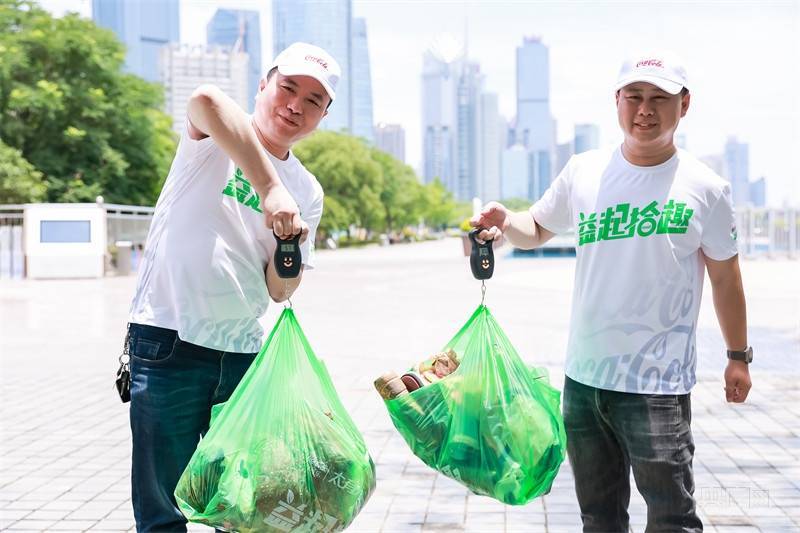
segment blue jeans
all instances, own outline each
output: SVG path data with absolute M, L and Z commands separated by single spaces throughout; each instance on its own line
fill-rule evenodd
M 692 464 L 694 445 L 690 426 L 691 420 L 690 395 L 665 395 L 635 394 L 604 390 L 584 385 L 566 377 L 564 391 L 564 419 L 567 436 L 567 451 L 575 478 L 575 486 L 585 532 L 627 532 L 629 527 L 628 507 L 630 496 L 629 476 L 632 467 L 636 485 L 647 505 L 647 533 L 664 532 L 702 532 L 703 526 L 696 513 Z
M 227 400 L 254 359 L 256 354 L 232 353 L 209 349 L 180 340 L 174 330 L 130 323 L 127 342 L 130 356 L 131 384 L 130 422 L 132 433 L 132 500 L 137 531 L 141 532 L 186 531 L 186 520 L 177 507 L 174 492 L 177 482 L 195 450 L 200 438 L 208 429 L 211 405 Z

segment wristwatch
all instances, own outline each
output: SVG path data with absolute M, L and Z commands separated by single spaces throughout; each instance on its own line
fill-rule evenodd
M 753 358 L 753 350 L 751 346 L 748 346 L 745 350 L 741 351 L 727 350 L 727 357 L 731 360 L 741 361 L 748 364 L 752 362 Z

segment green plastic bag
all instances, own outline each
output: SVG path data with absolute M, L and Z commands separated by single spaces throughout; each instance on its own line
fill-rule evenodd
M 445 348 L 454 350 L 460 359 L 460 365 L 453 374 L 410 393 L 385 402 L 393 422 L 415 454 L 427 465 L 462 483 L 475 493 L 492 497 L 507 504 L 519 505 L 548 492 L 565 456 L 566 438 L 560 407 L 560 392 L 548 384 L 546 370 L 527 367 L 486 307 L 481 305 Z
M 340 531 L 351 523 L 368 499 L 375 487 L 375 467 L 361 435 L 339 399 L 324 363 L 315 356 L 291 309 L 282 313 L 264 346 L 228 401 L 214 407 L 209 431 L 200 443 L 178 483 L 174 494 L 180 509 L 188 520 L 231 531 L 309 531 Z

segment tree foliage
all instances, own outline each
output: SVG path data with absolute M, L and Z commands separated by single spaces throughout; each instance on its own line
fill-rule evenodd
M 45 198 L 46 186 L 42 179 L 42 174 L 22 156 L 19 150 L 9 147 L 0 140 L 0 197 L 3 203 L 24 203 L 40 201 Z
M 325 192 L 325 208 L 319 229 L 326 234 L 347 230 L 352 226 L 380 232 L 397 233 L 405 227 L 422 222 L 435 227 L 446 225 L 454 221 L 456 206 L 451 194 L 437 181 L 427 185 L 422 185 L 411 167 L 404 164 L 385 152 L 369 146 L 362 139 L 329 131 L 319 131 L 296 145 L 294 153 L 309 171 L 317 177 Z
M 42 174 L 47 200 L 58 202 L 92 201 L 101 193 L 108 202 L 153 204 L 168 170 L 175 146 L 170 119 L 160 111 L 164 89 L 123 71 L 124 48 L 111 31 L 99 28 L 91 21 L 72 14 L 56 19 L 29 0 L 0 0 L 0 140 L 16 150 Z

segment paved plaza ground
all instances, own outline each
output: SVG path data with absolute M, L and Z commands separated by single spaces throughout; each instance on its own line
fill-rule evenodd
M 480 300 L 480 285 L 472 278 L 457 239 L 418 244 L 319 252 L 317 270 L 307 274 L 293 303 L 298 317 L 317 355 L 325 360 L 344 403 L 364 435 L 377 467 L 377 489 L 348 532 L 578 532 L 581 527 L 569 464 L 565 462 L 550 494 L 522 507 L 505 506 L 488 498 L 471 495 L 465 488 L 429 469 L 414 456 L 393 427 L 371 381 L 385 369 L 403 369 L 438 350 L 468 318 Z M 132 276 L 93 280 L 0 282 L 0 530 L 127 531 L 134 527 L 130 498 L 130 435 L 127 404 L 120 403 L 112 385 L 135 281 Z M 698 331 L 698 383 L 692 393 L 697 497 L 706 532 L 800 532 L 800 330 L 800 262 L 762 259 L 742 263 L 748 305 L 749 337 L 757 355 L 751 371 L 754 387 L 746 405 L 726 404 L 723 389 L 724 348 L 706 284 Z M 506 247 L 499 251 L 495 276 L 488 284 L 486 302 L 521 355 L 531 363 L 548 367 L 555 385 L 561 388 L 575 258 L 512 258 Z M 643 532 L 647 509 L 634 489 L 630 509 L 633 531 Z M 262 322 L 269 328 L 283 307 L 275 304 Z

